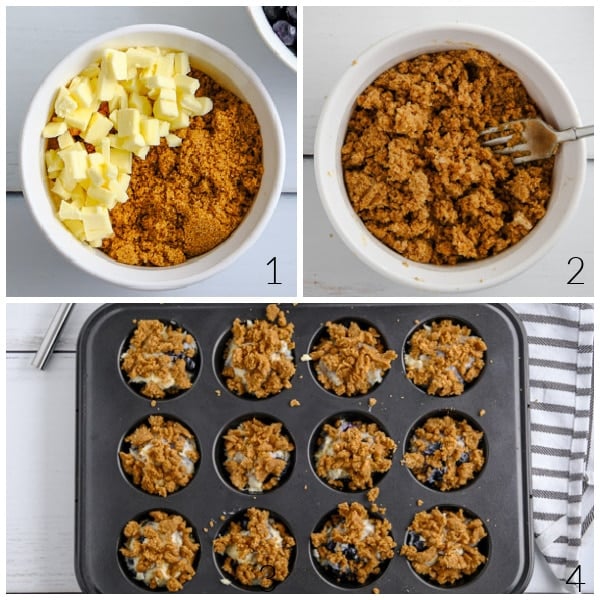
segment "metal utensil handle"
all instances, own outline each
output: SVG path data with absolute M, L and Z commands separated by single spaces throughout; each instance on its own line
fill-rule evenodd
M 74 305 L 73 303 L 60 304 L 49 326 L 37 352 L 34 357 L 31 364 L 38 369 L 43 370 L 53 350 L 62 329 Z
M 574 127 L 557 132 L 557 142 L 571 141 L 590 136 L 594 135 L 594 125 L 588 125 L 590 126 Z

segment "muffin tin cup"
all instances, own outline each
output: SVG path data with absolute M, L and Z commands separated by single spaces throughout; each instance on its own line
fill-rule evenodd
M 217 345 L 234 319 L 265 319 L 265 304 L 136 304 L 106 305 L 94 313 L 82 328 L 77 347 L 76 532 L 75 563 L 78 581 L 84 592 L 137 593 L 141 588 L 123 573 L 116 550 L 124 523 L 142 513 L 157 509 L 183 514 L 199 537 L 200 553 L 196 574 L 179 592 L 240 593 L 239 587 L 222 583 L 211 546 L 226 519 L 252 505 L 272 511 L 284 519 L 296 541 L 296 553 L 289 577 L 276 586 L 277 593 L 366 593 L 376 587 L 384 593 L 454 593 L 519 592 L 525 588 L 533 566 L 529 461 L 527 356 L 522 326 L 510 309 L 502 305 L 315 304 L 281 305 L 294 327 L 296 371 L 291 388 L 269 398 L 254 401 L 234 395 L 224 385 L 217 371 Z M 383 573 L 367 586 L 346 589 L 328 582 L 318 573 L 311 558 L 310 535 L 322 518 L 340 503 L 357 501 L 370 508 L 365 492 L 343 492 L 327 487 L 314 473 L 310 448 L 312 434 L 323 421 L 343 412 L 365 412 L 381 423 L 398 445 L 390 471 L 380 480 L 377 504 L 385 509 L 398 550 Z M 444 588 L 431 585 L 416 575 L 399 550 L 415 512 L 449 504 L 480 516 L 489 534 L 491 552 L 486 566 L 465 584 Z M 176 321 L 196 338 L 202 358 L 199 373 L 192 388 L 173 398 L 152 403 L 129 388 L 119 372 L 117 355 L 135 320 L 154 318 Z M 471 486 L 443 493 L 423 486 L 400 462 L 411 427 L 426 414 L 453 410 L 470 417 L 485 431 L 487 464 Z M 477 382 L 460 396 L 444 398 L 427 395 L 406 378 L 401 355 L 415 322 L 450 316 L 473 327 L 487 343 L 486 367 Z M 299 360 L 325 322 L 350 318 L 370 321 L 399 355 L 381 384 L 371 393 L 350 398 L 332 395 L 315 382 L 308 363 Z M 203 452 L 196 474 L 186 487 L 165 498 L 151 496 L 133 487 L 119 468 L 117 452 L 124 435 L 132 425 L 151 414 L 164 414 L 181 420 L 195 435 Z M 217 439 L 229 422 L 253 414 L 266 414 L 283 422 L 296 446 L 294 468 L 285 482 L 268 493 L 254 495 L 237 492 L 224 482 L 216 463 Z

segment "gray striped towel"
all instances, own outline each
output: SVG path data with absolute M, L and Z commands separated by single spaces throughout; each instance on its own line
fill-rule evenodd
M 593 304 L 512 304 L 513 309 L 520 315 L 527 333 L 529 352 L 533 514 L 535 542 L 558 579 L 566 582 L 579 564 L 579 553 L 582 538 L 593 519 L 593 475 L 592 426 L 593 392 Z

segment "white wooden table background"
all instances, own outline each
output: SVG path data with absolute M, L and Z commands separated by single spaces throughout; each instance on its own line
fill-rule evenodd
M 21 128 L 29 102 L 44 76 L 70 51 L 91 37 L 121 26 L 137 23 L 159 23 L 183 26 L 207 35 L 229 47 L 257 73 L 273 98 L 283 124 L 287 158 L 282 197 L 268 228 L 250 250 L 225 271 L 201 283 L 177 291 L 148 293 L 147 296 L 297 296 L 297 246 L 296 239 L 297 217 L 297 95 L 296 74 L 279 60 L 262 41 L 245 7 L 38 7 L 7 7 L 6 12 L 6 155 L 7 195 L 7 291 L 10 296 L 58 296 L 136 296 L 140 293 L 103 282 L 74 267 L 51 246 L 33 220 L 22 196 L 18 155 Z M 277 279 L 282 285 L 271 285 L 273 269 L 265 263 L 277 256 Z
M 461 23 L 485 25 L 509 34 L 529 46 L 553 67 L 571 92 L 584 124 L 593 124 L 593 7 L 482 7 L 456 6 L 388 7 L 304 7 L 303 135 L 304 268 L 304 296 L 432 296 L 431 292 L 424 292 L 391 281 L 372 270 L 350 252 L 334 231 L 320 203 L 314 175 L 313 154 L 314 136 L 321 108 L 327 95 L 354 59 L 374 43 L 386 36 L 418 27 L 446 23 Z M 591 297 L 593 293 L 593 143 L 588 141 L 588 162 L 585 187 L 578 211 L 556 245 L 540 262 L 512 281 L 465 295 L 494 297 L 537 296 Z M 573 256 L 582 257 L 585 266 L 582 276 L 583 285 L 567 285 L 575 271 L 568 261 Z
M 7 304 L 6 419 L 7 442 L 6 479 L 6 592 L 79 592 L 74 572 L 75 418 L 75 352 L 77 336 L 86 318 L 97 308 L 98 304 L 78 304 L 74 307 L 55 352 L 44 371 L 35 370 L 30 364 L 57 306 L 53 304 Z M 543 558 L 536 549 L 533 576 L 527 592 L 565 592 L 553 577 Z M 581 590 L 590 593 L 593 589 L 593 524 L 586 534 L 581 552 L 582 578 L 586 583 Z

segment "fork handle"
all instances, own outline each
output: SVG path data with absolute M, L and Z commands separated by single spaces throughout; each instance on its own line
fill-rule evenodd
M 591 136 L 594 134 L 594 125 L 589 125 L 591 126 L 575 127 L 558 132 L 557 136 L 559 142 L 575 140 L 578 139 Z

